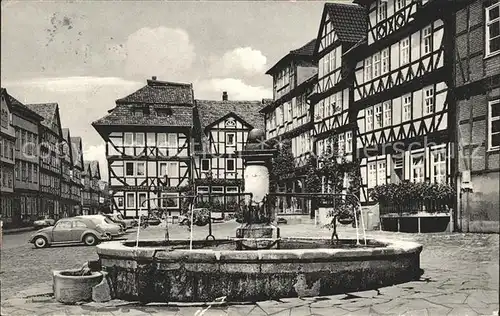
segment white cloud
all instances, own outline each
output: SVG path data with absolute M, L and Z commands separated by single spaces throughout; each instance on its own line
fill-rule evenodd
M 148 77 L 155 75 L 160 79 L 169 80 L 175 80 L 180 77 L 183 78 L 186 70 L 190 69 L 195 57 L 194 45 L 190 41 L 188 33 L 181 29 L 175 29 L 164 27 L 156 28 L 142 28 L 129 36 L 125 44 L 126 56 L 126 68 L 127 74 L 131 76 Z M 122 57 L 124 52 L 118 52 Z
M 53 92 L 82 92 L 94 89 L 101 86 L 140 86 L 140 82 L 131 81 L 116 77 L 103 77 L 81 76 L 72 76 L 68 77 L 37 78 L 15 81 L 6 81 L 1 84 L 7 87 L 14 87 L 37 88 Z
M 96 160 L 99 162 L 101 177 L 102 180 L 107 181 L 108 179 L 108 167 L 106 158 L 105 153 L 105 147 L 102 143 L 101 145 L 94 146 L 94 145 L 89 146 L 85 149 L 83 154 L 84 160 Z
M 194 84 L 194 88 L 196 96 L 194 97 L 201 99 L 220 99 L 222 92 L 227 90 L 230 100 L 260 100 L 264 98 L 272 98 L 272 90 L 261 86 L 252 86 L 245 83 L 242 80 L 233 78 L 217 78 L 215 79 L 204 80 Z
M 267 58 L 262 53 L 261 51 L 253 49 L 250 47 L 239 47 L 225 53 L 220 60 L 216 61 L 212 68 L 213 73 L 222 73 L 222 75 L 226 75 L 243 71 L 244 75 L 264 74 Z

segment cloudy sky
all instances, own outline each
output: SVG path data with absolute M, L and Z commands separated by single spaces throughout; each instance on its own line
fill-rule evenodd
M 60 107 L 62 126 L 70 128 L 71 136 L 82 136 L 84 143 L 85 159 L 99 159 L 104 166 L 104 147 L 101 139 L 90 124 L 114 107 L 114 101 L 131 93 L 144 85 L 147 79 L 154 75 L 160 80 L 193 83 L 196 99 L 219 99 L 222 91 L 228 91 L 230 99 L 259 99 L 271 97 L 272 80 L 264 72 L 289 51 L 301 46 L 316 36 L 324 2 L 314 1 L 252 2 L 183 2 L 127 1 L 51 2 L 23 0 L 23 1 L 1 1 L 1 83 L 16 99 L 26 103 L 57 102 Z M 103 177 L 108 171 L 103 167 Z

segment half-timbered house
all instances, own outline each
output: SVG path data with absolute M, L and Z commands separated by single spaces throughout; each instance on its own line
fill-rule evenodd
M 313 126 L 311 119 L 311 108 L 307 96 L 312 92 L 314 85 L 317 81 L 317 65 L 313 59 L 313 52 L 317 40 L 311 40 L 300 48 L 291 50 L 265 73 L 273 77 L 273 101 L 266 105 L 261 110 L 265 117 L 265 127 L 266 139 L 273 140 L 290 142 L 292 154 L 294 158 L 295 172 L 289 175 L 280 175 L 283 177 L 278 179 L 277 188 L 278 192 L 296 192 L 301 193 L 306 192 L 304 180 L 306 171 L 306 164 L 312 148 L 311 141 Z M 308 213 L 308 204 L 302 200 L 278 198 L 278 212 L 289 213 Z
M 113 192 L 112 207 L 128 217 L 135 217 L 146 213 L 148 209 L 163 208 L 170 212 L 178 213 L 180 209 L 179 193 L 183 187 L 188 185 L 191 174 L 191 145 L 190 140 L 192 131 L 194 99 L 192 84 L 186 84 L 160 81 L 153 77 L 144 87 L 129 95 L 116 101 L 116 106 L 105 116 L 92 124 L 106 142 L 106 153 L 108 164 L 110 188 Z M 150 200 L 164 197 L 161 201 Z
M 318 63 L 318 81 L 312 93 L 309 97 L 313 105 L 314 145 L 315 154 L 322 159 L 329 159 L 329 157 L 323 157 L 327 152 L 327 147 L 335 147 L 340 155 L 345 155 L 347 160 L 352 160 L 355 147 L 356 120 L 354 119 L 351 106 L 353 101 L 353 80 L 355 63 L 346 57 L 346 53 L 356 45 L 366 34 L 366 20 L 365 9 L 360 6 L 351 4 L 325 3 L 314 51 L 314 56 Z M 327 185 L 323 185 L 323 189 L 327 190 Z M 319 164 L 323 164 L 320 159 Z
M 0 108 L 0 192 L 1 198 L 0 205 L 2 221 L 5 222 L 6 227 L 15 224 L 17 215 L 13 214 L 14 194 L 14 170 L 15 158 L 14 154 L 15 136 L 15 130 L 12 124 L 12 107 L 6 90 L 2 87 L 0 95 L 1 99 Z
M 54 218 L 60 218 L 61 176 L 61 158 L 62 154 L 60 145 L 63 141 L 63 136 L 61 126 L 59 111 L 59 107 L 57 103 L 46 103 L 44 104 L 28 104 L 27 107 L 35 112 L 39 115 L 44 118 L 39 130 L 39 138 L 40 142 L 39 151 L 40 162 L 39 167 L 39 185 L 40 189 L 39 204 L 39 211 L 40 215 L 48 215 Z
M 460 181 L 457 181 L 458 192 L 462 192 L 458 201 L 457 225 L 460 230 L 467 232 L 499 232 L 499 209 L 500 141 L 500 0 L 465 0 L 456 2 L 455 26 L 454 35 L 456 40 L 455 47 L 454 79 L 457 102 L 457 125 L 458 157 L 457 162 Z
M 15 179 L 14 190 L 15 194 L 14 211 L 18 220 L 20 219 L 19 225 L 27 225 L 31 222 L 37 219 L 38 212 L 39 178 L 39 155 L 38 151 L 39 145 L 39 135 L 40 125 L 43 118 L 10 95 L 9 98 L 13 112 L 13 125 L 15 129 L 16 136 L 15 153 Z
M 195 163 L 194 176 L 196 192 L 209 195 L 203 199 L 210 199 L 210 194 L 214 194 L 212 201 L 227 205 L 231 201 L 237 200 L 238 196 L 219 196 L 228 193 L 232 194 L 242 192 L 243 178 L 243 159 L 237 156 L 237 152 L 243 150 L 249 131 L 255 128 L 264 129 L 264 118 L 259 112 L 263 105 L 261 101 L 229 101 L 227 92 L 223 92 L 222 101 L 208 100 L 196 100 L 194 123 L 196 127 L 196 138 L 200 140 L 195 149 Z
M 70 137 L 72 160 L 71 188 L 71 198 L 74 204 L 82 206 L 82 192 L 84 184 L 83 185 L 82 175 L 84 171 L 83 149 L 82 140 L 80 137 Z
M 408 0 L 355 0 L 367 10 L 367 27 L 365 39 L 349 52 L 348 56 L 357 61 L 354 82 L 354 108 L 358 113 L 357 120 L 358 132 L 356 136 L 358 156 L 361 160 L 361 173 L 363 186 L 361 192 L 361 201 L 366 204 L 370 202 L 370 190 L 376 186 L 391 183 L 397 183 L 404 180 L 415 182 L 449 183 L 453 181 L 452 145 L 454 141 L 453 133 L 448 132 L 455 128 L 453 99 L 449 91 L 451 87 L 453 27 L 450 11 L 450 1 Z M 382 221 L 389 215 L 381 207 L 380 211 Z M 449 214 L 443 214 L 443 220 L 449 219 Z
M 71 141 L 70 132 L 68 128 L 63 128 L 62 130 L 63 138 L 60 144 L 62 156 L 61 157 L 61 214 L 65 217 L 69 216 L 72 211 L 74 206 L 74 202 L 72 198 L 71 189 L 72 183 L 72 160 Z

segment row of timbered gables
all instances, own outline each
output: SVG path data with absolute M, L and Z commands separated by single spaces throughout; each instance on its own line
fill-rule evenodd
M 91 179 L 101 179 L 99 162 L 96 160 L 85 160 L 84 163 L 84 175 L 85 177 L 89 177 Z
M 230 101 L 225 91 L 222 100 L 213 100 L 194 100 L 193 84 L 159 81 L 153 76 L 144 87 L 123 98 L 116 100 L 116 106 L 107 112 L 110 113 L 92 124 L 105 140 L 109 131 L 114 130 L 119 126 L 130 128 L 148 127 L 159 128 L 164 127 L 185 129 L 190 130 L 195 141 L 202 144 L 206 138 L 205 134 L 208 129 L 224 119 L 233 118 L 249 128 L 264 128 L 264 117 L 258 112 L 263 106 L 263 101 Z

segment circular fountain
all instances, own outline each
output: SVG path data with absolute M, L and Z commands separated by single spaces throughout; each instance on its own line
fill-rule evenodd
M 231 302 L 242 302 L 294 297 L 329 295 L 373 289 L 413 280 L 420 277 L 420 254 L 423 246 L 410 242 L 366 239 L 362 245 L 355 239 L 346 239 L 333 242 L 329 239 L 315 238 L 284 238 L 279 236 L 279 229 L 271 224 L 271 213 L 265 202 L 269 189 L 269 166 L 275 151 L 264 144 L 262 131 L 254 130 L 249 135 L 246 149 L 239 154 L 245 159 L 245 188 L 252 193 L 246 204 L 244 215 L 245 222 L 237 229 L 235 238 L 214 240 L 148 240 L 107 242 L 98 246 L 97 251 L 102 268 L 107 272 L 113 297 L 126 300 L 138 300 L 144 302 L 210 302 L 222 297 Z

